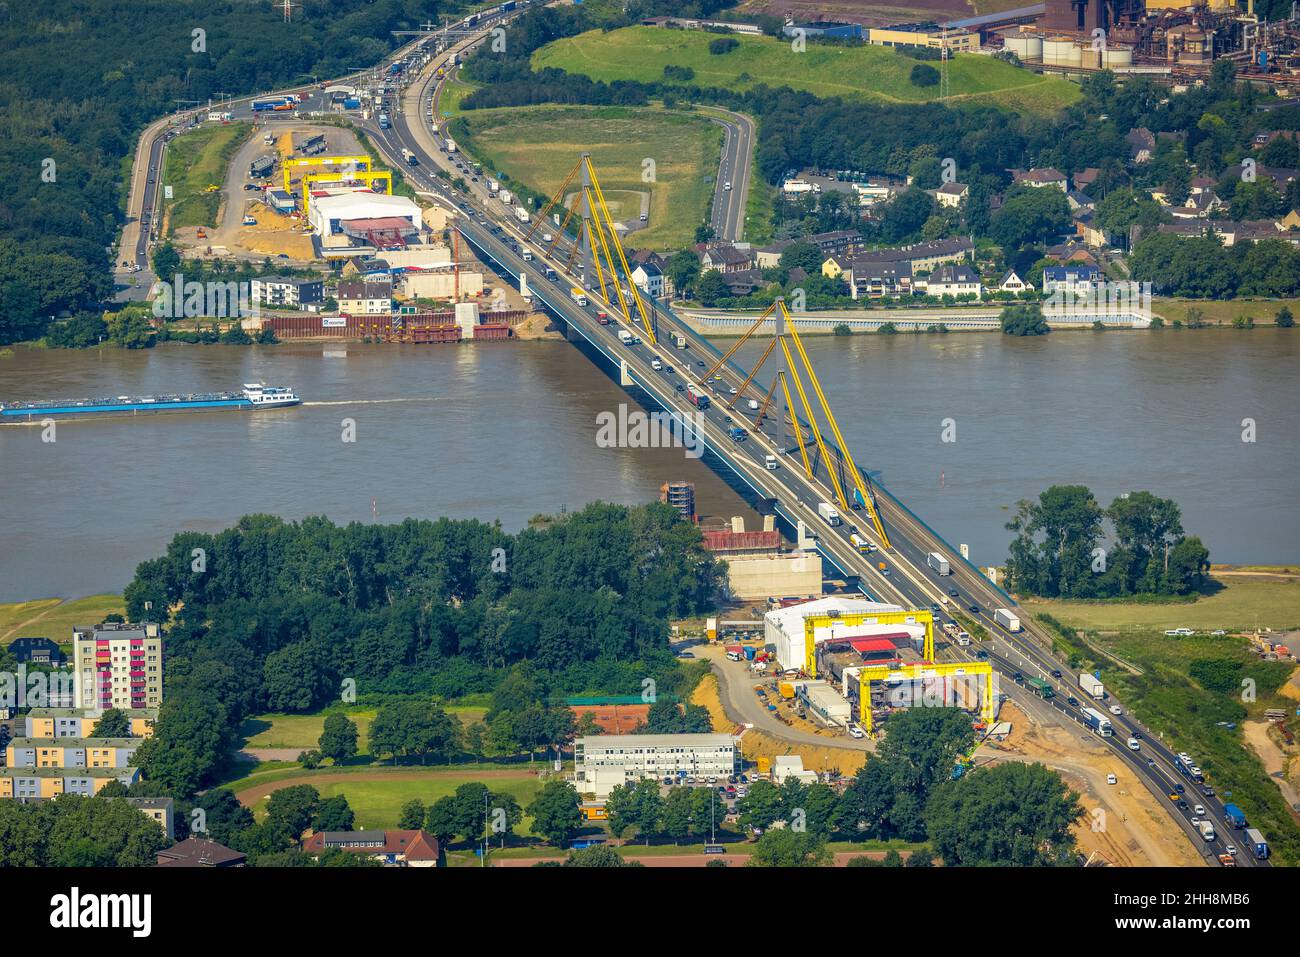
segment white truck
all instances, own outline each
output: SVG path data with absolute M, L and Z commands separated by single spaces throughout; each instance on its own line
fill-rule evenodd
M 533 261 L 533 254 L 530 248 L 526 247 L 521 247 L 521 256 L 524 261 Z
M 449 154 L 454 154 L 457 150 L 457 144 L 450 136 L 446 140 L 446 149 Z
M 818 512 L 821 518 L 829 525 L 833 527 L 840 525 L 842 521 L 838 511 L 829 502 L 818 502 Z
M 683 350 L 687 348 L 687 344 L 685 336 L 678 334 L 672 337 L 676 348 L 680 350 Z
M 499 188 L 499 182 L 494 178 L 489 177 L 487 180 L 487 184 L 489 192 L 494 193 L 498 192 Z
M 628 330 L 620 329 L 617 334 L 619 339 L 623 344 L 628 345 L 632 344 L 633 340 L 633 336 Z
M 512 203 L 513 195 L 509 190 L 503 189 L 499 191 L 498 196 L 499 200 L 508 207 Z
M 777 470 L 779 464 L 776 456 L 769 454 L 765 456 L 765 468 L 772 471 Z
M 529 223 L 529 213 L 523 206 L 517 206 L 514 211 L 516 218 L 522 223 Z
M 950 564 L 946 558 L 939 552 L 932 552 L 927 554 L 927 564 L 938 576 L 946 576 L 951 574 Z
M 1021 628 L 1020 620 L 1016 614 L 1005 608 L 997 608 L 994 613 L 994 619 L 996 623 L 1012 633 L 1019 632 Z
M 1217 838 L 1213 824 L 1210 820 L 1201 820 L 1199 827 L 1201 835 L 1204 841 L 1209 842 L 1213 842 Z
M 1078 683 L 1083 692 L 1096 700 L 1101 700 L 1105 695 L 1104 688 L 1102 682 L 1091 673 L 1084 672 L 1079 674 Z

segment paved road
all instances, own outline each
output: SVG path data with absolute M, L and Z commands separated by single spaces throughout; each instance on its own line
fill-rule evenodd
M 791 523 L 798 521 L 819 532 L 818 549 L 836 569 L 860 582 L 861 590 L 873 599 L 922 608 L 940 604 L 955 590 L 954 603 L 962 607 L 994 636 L 995 663 L 1003 670 L 1043 676 L 1066 667 L 1049 653 L 1050 639 L 1029 621 L 1019 635 L 1006 634 L 991 617 L 993 609 L 1014 603 L 883 489 L 877 489 L 877 505 L 893 544 L 890 549 L 867 558 L 848 542 L 851 524 L 828 529 L 816 513 L 817 502 L 830 499 L 824 467 L 819 464 L 816 479 L 807 478 L 785 434 L 778 436 L 771 419 L 760 429 L 751 426 L 747 440 L 733 443 L 726 430 L 735 424 L 726 405 L 729 388 L 740 388 L 747 372 L 727 364 L 720 371 L 721 383 L 701 383 L 702 366 L 719 356 L 713 344 L 663 312 L 657 335 L 665 343 L 674 331 L 685 337 L 690 348 L 680 352 L 647 342 L 624 345 L 616 336 L 619 327 L 596 324 L 594 311 L 602 306 L 594 297 L 591 307 L 577 307 L 565 293 L 576 277 L 565 274 L 562 248 L 546 261 L 558 274 L 554 285 L 534 280 L 533 292 L 614 365 L 621 364 L 654 403 L 674 410 L 683 418 L 695 417 L 693 428 L 719 460 L 710 460 L 715 467 L 730 470 L 760 497 L 775 500 L 777 513 Z M 420 155 L 421 168 L 413 178 L 430 193 L 463 210 L 460 232 L 477 250 L 514 278 L 525 272 L 536 278 L 540 262 L 525 263 L 516 250 L 524 238 L 523 231 L 471 185 L 471 194 L 458 193 L 430 174 L 437 165 L 447 168 L 447 155 L 428 151 L 426 132 L 397 122 L 382 146 L 391 153 L 408 147 Z M 1179 822 L 1204 854 L 1220 848 L 1229 829 L 1223 826 L 1221 805 L 1202 796 L 1221 837 L 1207 847 L 1192 832 L 1186 817 L 1161 794 L 1179 779 L 1170 753 L 1144 732 L 1144 751 L 1132 752 L 1123 744 L 1133 727 L 1128 716 L 1116 720 L 1116 738 L 1101 739 Z M 687 385 L 714 389 L 714 403 L 701 412 L 686 406 L 679 391 Z M 941 580 L 927 568 L 925 555 L 938 550 L 948 557 L 954 574 Z M 1048 715 L 1058 723 L 1078 722 L 1078 712 L 1065 704 L 1061 692 Z M 850 512 L 862 537 L 880 545 L 866 518 Z M 651 370 L 650 360 L 658 354 L 666 361 L 663 370 Z M 766 470 L 763 459 L 776 455 L 778 470 Z M 888 577 L 875 566 L 877 558 L 889 565 Z M 681 364 L 670 373 L 666 363 Z M 1242 864 L 1256 863 L 1239 854 Z
M 746 115 L 727 110 L 715 110 L 725 114 L 725 119 L 709 116 L 724 129 L 724 139 L 714 193 L 711 223 L 716 238 L 739 242 L 743 237 L 746 207 L 755 138 L 753 121 Z

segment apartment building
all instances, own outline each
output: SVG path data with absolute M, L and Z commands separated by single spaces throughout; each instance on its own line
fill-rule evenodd
M 108 768 L 21 768 L 5 767 L 0 769 L 0 799 L 32 800 L 53 798 L 63 794 L 78 794 L 92 797 L 110 781 L 117 780 L 127 787 L 139 780 L 140 770 L 134 767 Z
M 392 313 L 392 304 L 393 288 L 390 281 L 346 281 L 339 283 L 336 296 L 339 312 L 344 315 L 386 315 Z
M 302 307 L 321 304 L 324 299 L 324 285 L 322 280 L 282 276 L 255 277 L 251 282 L 251 296 L 254 301 L 261 304 L 280 306 Z
M 25 718 L 25 737 L 53 739 L 92 737 L 94 728 L 103 714 L 99 709 L 83 710 L 77 709 L 33 708 Z M 157 708 L 123 709 L 129 723 L 131 737 L 145 738 L 151 736 L 158 714 Z
M 169 840 L 175 840 L 174 815 L 174 802 L 172 798 L 168 797 L 134 798 L 128 796 L 127 802 L 157 822 Z
M 142 739 L 130 738 L 67 738 L 53 739 L 31 738 L 14 738 L 6 747 L 6 766 L 17 769 L 30 768 L 83 769 L 118 769 L 127 767 Z
M 157 708 L 162 700 L 163 653 L 161 633 L 157 624 L 106 623 L 92 628 L 74 628 L 73 635 L 76 705 L 86 709 L 136 709 Z

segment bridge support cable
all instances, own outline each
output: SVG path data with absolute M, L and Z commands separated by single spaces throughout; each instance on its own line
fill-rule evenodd
M 784 336 L 780 336 L 779 340 L 787 362 L 787 367 L 801 401 L 801 406 L 820 453 L 821 461 L 826 464 L 826 469 L 837 500 L 846 513 L 851 509 L 838 478 L 830 464 L 830 459 L 820 429 L 814 416 L 794 360 Z M 809 468 L 809 478 L 813 477 Z
M 775 391 L 778 384 L 778 378 L 774 377 L 771 385 L 763 401 L 757 414 L 754 419 L 753 427 L 757 431 L 761 430 L 762 426 Z M 782 421 L 779 427 L 784 430 L 784 422 Z M 781 444 L 778 439 L 778 444 Z
M 744 397 L 747 389 L 774 349 L 778 341 L 774 338 L 769 343 L 751 371 L 738 388 L 735 395 L 730 398 L 726 407 L 730 410 L 734 410 L 735 404 Z
M 783 298 L 778 300 L 783 319 L 787 320 L 791 338 L 802 360 L 822 410 L 830 427 L 838 448 L 846 463 L 860 497 L 862 506 L 866 509 L 884 548 L 892 547 L 875 506 L 873 495 L 863 482 L 862 473 L 857 467 L 841 432 L 812 365 L 786 310 Z M 829 470 L 832 466 L 823 448 L 823 454 Z
M 557 191 L 539 212 L 535 218 L 529 225 L 524 236 L 525 241 L 530 241 L 534 231 L 539 223 L 545 221 L 551 210 L 564 195 L 580 168 L 581 160 L 568 173 Z
M 813 471 L 807 453 L 806 445 L 795 409 L 793 405 L 786 377 L 785 370 L 780 370 L 778 376 L 784 395 L 786 411 L 789 416 L 793 426 L 796 443 L 801 455 L 805 471 L 809 478 L 813 478 Z M 784 421 L 780 425 L 784 431 Z
M 760 316 L 724 354 L 704 373 L 702 380 L 707 383 L 764 323 L 776 307 L 774 302 Z M 778 333 L 774 340 L 781 337 Z
M 583 226 L 590 259 L 594 265 L 596 275 L 599 286 L 601 298 L 608 302 L 609 296 L 603 267 L 599 256 L 595 254 L 595 232 L 593 223 L 589 219 L 584 222 Z
M 580 161 L 585 167 L 586 174 L 590 179 L 592 194 L 596 201 L 593 211 L 595 219 L 602 229 L 608 232 L 609 242 L 618 258 L 617 263 L 622 269 L 622 274 L 626 279 L 628 291 L 636 307 L 636 311 L 650 343 L 655 345 L 656 339 L 654 329 L 647 313 L 638 288 L 632 277 L 632 273 L 607 204 L 589 153 L 584 153 Z M 609 263 L 610 271 L 616 280 L 620 296 L 620 304 L 623 304 L 623 287 L 615 264 L 611 259 Z M 631 313 L 624 308 L 624 317 L 629 325 L 633 323 Z

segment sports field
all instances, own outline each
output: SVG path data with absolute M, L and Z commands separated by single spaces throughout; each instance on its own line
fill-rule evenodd
M 648 227 L 632 231 L 628 245 L 662 251 L 681 248 L 694 241 L 694 231 L 707 214 L 711 185 L 704 178 L 716 172 L 721 146 L 722 128 L 702 117 L 648 108 L 596 107 L 529 107 L 472 111 L 462 115 L 471 148 L 499 171 L 550 197 L 558 189 L 583 152 L 590 152 L 614 219 L 638 224 L 643 197 L 647 203 Z
M 343 794 L 354 812 L 356 829 L 397 827 L 402 805 L 417 797 L 427 805 L 452 793 L 462 784 L 480 781 L 493 791 L 510 793 L 524 809 L 531 803 L 541 785 L 540 776 L 531 772 L 527 764 L 508 768 L 470 766 L 440 767 L 361 767 L 284 770 L 264 772 L 224 785 L 260 819 L 264 815 L 267 798 L 276 790 L 293 785 L 310 784 L 325 798 Z M 527 835 L 531 819 L 526 817 L 516 833 Z M 545 763 L 536 765 L 536 771 L 546 767 Z
M 804 90 L 822 97 L 847 97 L 894 103 L 922 103 L 938 98 L 939 87 L 916 87 L 908 77 L 918 61 L 889 48 L 874 46 L 843 47 L 809 44 L 803 52 L 794 52 L 790 43 L 767 37 L 737 37 L 740 47 L 721 56 L 709 53 L 709 43 L 718 37 L 712 33 L 636 26 L 608 32 L 594 31 L 550 43 L 535 52 L 531 61 L 535 70 L 552 67 L 608 82 L 620 79 L 745 90 L 761 84 Z M 990 104 L 1017 111 L 1050 114 L 1079 99 L 1079 88 L 1065 79 L 1037 74 L 984 55 L 959 55 L 949 63 L 951 102 Z M 664 66 L 689 67 L 695 75 L 690 81 L 664 80 Z

